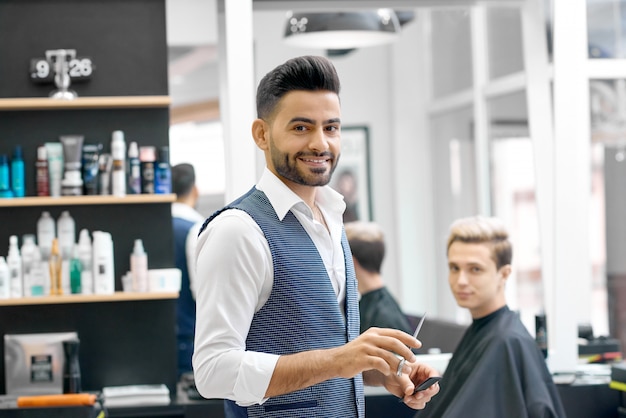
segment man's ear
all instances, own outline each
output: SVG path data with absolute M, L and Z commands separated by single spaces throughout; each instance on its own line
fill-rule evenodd
M 512 271 L 511 265 L 510 264 L 506 264 L 508 265 L 505 265 L 500 268 L 500 272 L 503 280 L 507 280 L 510 275 Z
M 255 119 L 252 124 L 252 135 L 256 144 L 261 150 L 266 151 L 269 147 L 269 124 L 265 121 L 261 119 Z

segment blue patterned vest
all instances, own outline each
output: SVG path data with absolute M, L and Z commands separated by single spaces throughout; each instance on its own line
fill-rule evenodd
M 346 306 L 347 320 L 337 302 L 336 296 L 322 260 L 313 242 L 291 211 L 280 221 L 265 194 L 253 187 L 249 192 L 208 219 L 203 228 L 221 211 L 230 208 L 242 209 L 251 216 L 259 226 L 267 239 L 273 260 L 274 282 L 270 297 L 264 306 L 254 315 L 246 342 L 246 349 L 282 355 L 317 349 L 322 349 L 340 346 L 359 336 L 359 320 L 357 286 L 351 255 L 345 233 L 341 234 L 346 270 Z M 233 401 L 225 400 L 225 417 L 230 418 L 248 417 L 287 418 L 364 418 L 364 398 L 362 377 L 360 373 L 352 379 L 335 378 L 292 393 L 271 398 L 263 404 L 246 407 L 237 406 Z

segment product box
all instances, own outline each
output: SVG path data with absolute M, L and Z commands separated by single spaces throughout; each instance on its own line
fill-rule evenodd
M 5 367 L 5 380 L 6 394 L 23 396 L 34 395 L 59 394 L 63 392 L 63 370 L 64 362 L 63 341 L 79 338 L 76 332 L 65 332 L 63 333 L 16 334 L 8 334 L 4 335 Z

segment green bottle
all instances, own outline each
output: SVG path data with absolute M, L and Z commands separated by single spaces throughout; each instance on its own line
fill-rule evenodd
M 77 246 L 74 246 L 73 255 L 70 261 L 69 269 L 70 271 L 70 286 L 72 294 L 81 294 L 82 292 L 81 282 L 82 264 L 79 258 L 78 254 L 78 250 Z

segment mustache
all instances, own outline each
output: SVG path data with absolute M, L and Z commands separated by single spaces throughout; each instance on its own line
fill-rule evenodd
M 304 152 L 299 152 L 295 154 L 296 159 L 297 158 L 302 157 L 328 157 L 332 159 L 336 159 L 336 155 L 333 153 L 329 151 L 319 152 L 306 152 L 302 151 Z

